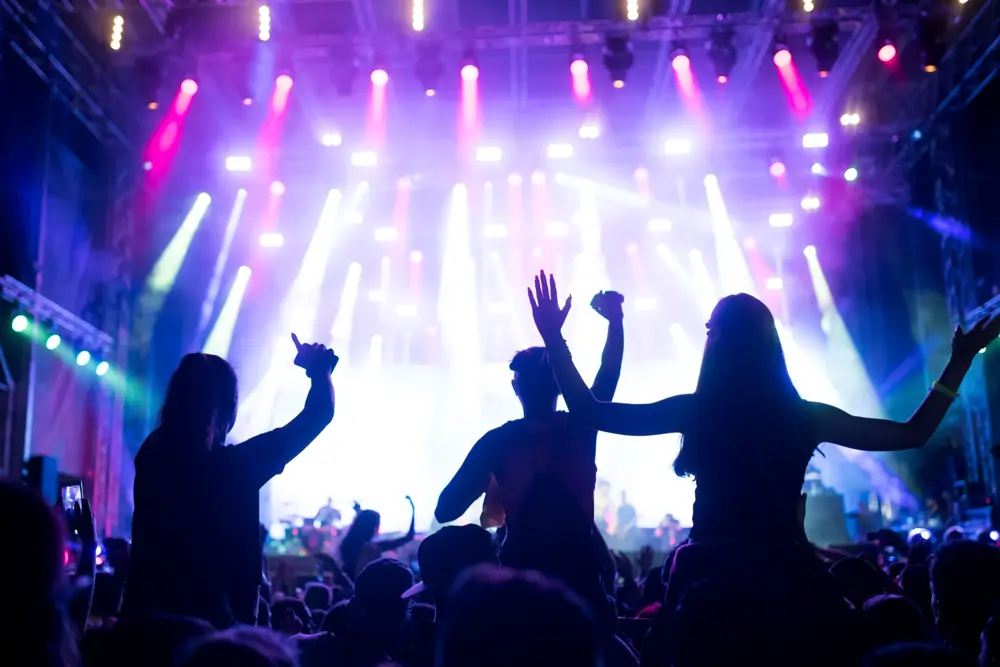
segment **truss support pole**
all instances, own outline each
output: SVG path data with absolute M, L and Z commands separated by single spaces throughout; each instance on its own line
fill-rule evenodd
M 986 383 L 981 359 L 977 359 L 965 380 L 956 409 L 960 411 L 959 422 L 967 467 L 967 482 L 982 484 L 987 492 L 996 492 L 995 464 L 991 455 L 992 435 Z M 955 325 L 968 326 L 967 318 L 978 306 L 972 256 L 972 249 L 968 240 L 952 235 L 944 234 L 941 243 L 946 301 L 950 316 Z M 956 176 L 954 136 L 946 124 L 940 124 L 934 129 L 929 148 L 930 166 L 932 170 L 935 204 L 938 213 L 959 220 L 965 219 L 959 180 Z

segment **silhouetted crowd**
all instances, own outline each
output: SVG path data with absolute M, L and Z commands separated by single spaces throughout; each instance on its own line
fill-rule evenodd
M 541 272 L 528 295 L 543 346 L 520 351 L 512 359 L 513 385 L 524 415 L 490 431 L 477 441 L 440 496 L 434 515 L 444 527 L 420 540 L 414 565 L 391 556 L 415 538 L 414 529 L 395 541 L 379 540 L 379 514 L 359 510 L 336 555 L 315 554 L 316 575 L 300 585 L 272 584 L 262 552 L 265 535 L 258 519 L 259 490 L 312 442 L 336 416 L 332 376 L 339 360 L 329 348 L 292 339 L 310 388 L 302 411 L 286 425 L 232 447 L 225 444 L 238 410 L 237 378 L 228 362 L 216 356 L 191 353 L 182 359 L 168 386 L 158 425 L 136 454 L 132 539 L 101 542 L 106 565 L 97 567 L 98 536 L 87 501 L 58 512 L 33 489 L 13 481 L 0 484 L 0 554 L 8 598 L 0 665 L 39 667 L 376 667 L 389 664 L 404 667 L 710 667 L 728 665 L 1000 666 L 1000 548 L 954 531 L 940 538 L 893 542 L 892 559 L 854 557 L 813 547 L 805 536 L 803 480 L 808 462 L 822 443 L 873 452 L 919 448 L 933 435 L 955 398 L 976 354 L 1000 334 L 1000 319 L 988 318 L 954 334 L 951 360 L 911 418 L 903 422 L 857 417 L 831 406 L 801 399 L 788 374 L 774 318 L 762 302 L 745 294 L 722 298 L 711 317 L 696 391 L 643 405 L 614 402 L 624 350 L 622 295 L 609 291 L 596 295 L 590 304 L 609 324 L 600 370 L 591 385 L 580 377 L 561 331 L 573 301 L 560 302 L 555 280 Z M 595 523 L 596 444 L 600 431 L 635 436 L 680 433 L 684 438 L 673 470 L 698 481 L 690 537 L 658 563 L 650 547 L 632 555 L 610 551 Z M 482 497 L 480 525 L 454 524 Z M 81 545 L 74 571 L 66 572 L 67 537 Z M 561 394 L 569 412 L 555 408 Z M 770 517 L 761 531 L 758 516 Z

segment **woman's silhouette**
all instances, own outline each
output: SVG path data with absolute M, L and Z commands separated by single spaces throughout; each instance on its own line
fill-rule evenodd
M 135 459 L 133 536 L 130 571 L 123 603 L 123 614 L 169 613 L 203 618 L 219 626 L 255 622 L 261 576 L 261 543 L 259 537 L 259 489 L 310 444 L 331 421 L 334 414 L 334 396 L 330 376 L 338 357 L 321 345 L 303 345 L 293 336 L 298 351 L 294 363 L 304 369 L 312 384 L 302 410 L 289 424 L 230 448 L 224 441 L 236 420 L 238 398 L 236 373 L 222 357 L 205 354 L 186 354 L 170 380 L 158 426 L 144 442 Z
M 415 517 L 412 499 L 408 495 L 406 499 L 411 505 L 411 521 L 407 534 L 395 539 L 379 541 L 375 540 L 380 530 L 381 515 L 373 510 L 356 508 L 356 516 L 339 546 L 343 572 L 353 581 L 367 564 L 380 558 L 382 553 L 398 549 L 413 540 L 415 535 Z

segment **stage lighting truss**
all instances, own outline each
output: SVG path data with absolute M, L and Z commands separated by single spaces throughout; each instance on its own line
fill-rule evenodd
M 936 12 L 923 16 L 920 20 L 918 29 L 920 43 L 924 57 L 924 70 L 929 73 L 936 72 L 941 61 L 947 51 L 948 45 L 946 40 L 949 22 L 948 16 L 941 13 Z
M 18 310 L 11 325 L 16 332 L 24 332 L 43 322 L 45 330 L 49 332 L 44 343 L 47 349 L 56 350 L 64 340 L 71 342 L 77 353 L 77 363 L 82 366 L 87 365 L 94 358 L 107 358 L 113 349 L 114 341 L 110 336 L 8 275 L 0 279 L 0 294 L 4 300 L 17 304 Z M 87 363 L 80 363 L 80 357 L 86 351 Z
M 415 64 L 414 74 L 423 87 L 425 92 L 432 96 L 437 89 L 445 68 L 441 56 L 441 46 L 436 43 L 425 43 L 417 46 L 417 59 Z
M 626 34 L 606 34 L 603 52 L 603 63 L 615 86 L 619 88 L 624 86 L 629 71 L 634 63 L 634 52 L 630 36 Z

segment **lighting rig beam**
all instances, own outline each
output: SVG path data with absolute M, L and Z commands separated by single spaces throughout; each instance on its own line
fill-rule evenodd
M 665 34 L 661 37 L 658 52 L 653 84 L 647 97 L 646 110 L 647 118 L 651 115 L 654 109 L 662 108 L 661 102 L 673 85 L 674 78 L 671 60 L 672 46 L 674 40 Z M 691 7 L 691 0 L 670 0 L 667 16 L 675 19 L 679 16 L 689 15 Z
M 770 57 L 774 40 L 781 23 L 781 18 L 786 12 L 787 0 L 767 0 L 761 11 L 750 12 L 756 18 L 751 22 L 758 26 L 754 31 L 750 45 L 739 53 L 737 62 L 730 77 L 731 87 L 728 92 L 729 100 L 727 111 L 730 122 L 737 119 L 748 99 L 757 75 L 761 70 L 766 58 Z
M 871 14 L 852 32 L 824 82 L 817 97 L 813 112 L 814 117 L 821 118 L 831 117 L 835 111 L 833 107 L 843 99 L 843 95 L 863 59 L 869 56 L 873 42 L 878 34 L 879 25 L 875 14 Z

